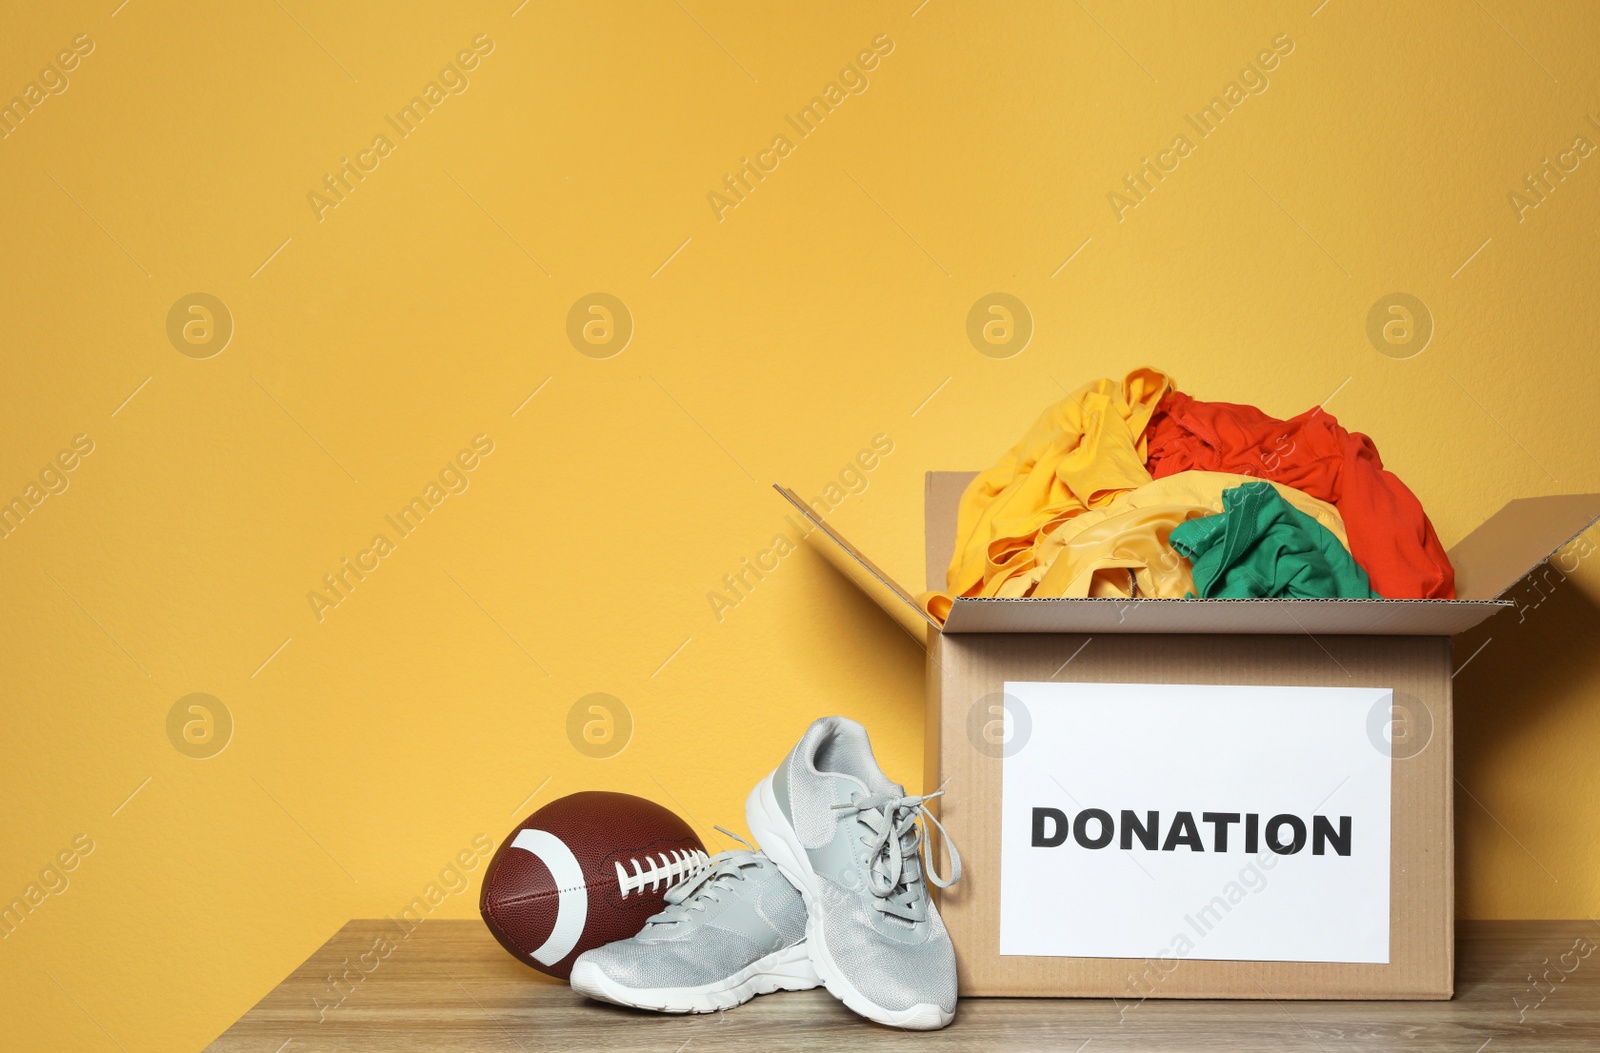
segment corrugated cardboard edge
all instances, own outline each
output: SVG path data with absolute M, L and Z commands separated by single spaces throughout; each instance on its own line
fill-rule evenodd
M 1502 600 L 1427 600 L 1276 598 L 1232 599 L 994 598 L 955 598 L 942 631 L 949 633 L 1016 632 L 1227 634 L 1409 635 L 1446 636 L 1462 632 L 1514 603 Z

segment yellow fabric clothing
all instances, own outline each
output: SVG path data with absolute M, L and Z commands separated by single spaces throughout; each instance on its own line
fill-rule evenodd
M 1106 505 L 1119 494 L 1150 482 L 1143 433 L 1159 401 L 1172 387 L 1172 379 L 1153 369 L 1133 370 L 1122 382 L 1104 379 L 1090 383 L 1044 412 L 1016 446 L 968 486 L 959 506 L 956 546 L 947 578 L 948 589 L 955 595 L 975 595 L 974 589 L 993 578 L 1010 576 L 1013 566 L 1032 566 L 1031 550 L 1040 535 L 1089 510 Z
M 1253 481 L 1250 477 L 1228 473 L 1184 471 L 1114 495 L 1106 504 L 1071 517 L 1038 537 L 965 595 L 1003 597 L 1132 597 L 1181 598 L 1194 591 L 1190 564 L 1169 545 L 1168 536 L 1175 527 L 1191 519 L 1214 515 L 1224 510 L 1223 491 Z M 1344 546 L 1347 542 L 1343 521 L 1334 506 L 1295 489 L 1271 483 L 1287 502 L 1328 529 Z M 921 597 L 924 609 L 941 622 L 950 610 L 950 595 L 934 592 Z

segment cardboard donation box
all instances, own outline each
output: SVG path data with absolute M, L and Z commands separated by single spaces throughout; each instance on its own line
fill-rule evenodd
M 1103 997 L 1135 1002 L 1151 997 L 1445 999 L 1453 995 L 1452 635 L 1516 605 L 1505 594 L 1600 517 L 1600 494 L 1514 500 L 1453 548 L 1456 600 L 956 599 L 942 628 L 922 613 L 911 593 L 846 541 L 790 490 L 778 488 L 814 525 L 809 541 L 927 648 L 925 793 L 943 787 L 937 811 L 963 859 L 963 878 L 938 899 L 955 947 L 962 995 Z M 932 472 L 925 487 L 927 587 L 942 588 L 955 541 L 957 504 L 973 473 Z

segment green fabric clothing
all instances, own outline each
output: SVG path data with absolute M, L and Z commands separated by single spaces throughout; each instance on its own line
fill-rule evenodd
M 1268 482 L 1250 482 L 1222 492 L 1224 512 L 1187 521 L 1170 531 L 1169 544 L 1192 562 L 1195 590 L 1200 598 L 1380 598 L 1370 585 L 1368 576 L 1334 535 L 1313 518 L 1290 505 Z

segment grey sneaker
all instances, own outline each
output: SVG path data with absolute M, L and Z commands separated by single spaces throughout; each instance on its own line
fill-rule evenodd
M 928 892 L 924 877 L 943 888 L 960 878 L 960 855 L 945 837 L 953 871 L 948 881 L 920 863 L 917 848 L 924 839 L 919 819 L 944 832 L 923 803 L 940 794 L 909 796 L 879 770 L 863 725 L 842 717 L 827 717 L 814 722 L 782 764 L 753 789 L 746 804 L 748 826 L 780 869 L 803 893 L 808 914 L 807 941 L 813 964 L 829 991 L 854 1011 L 876 1022 L 908 1029 L 936 1029 L 950 1024 L 956 1008 L 957 983 L 953 946 Z
M 667 908 L 647 921 L 639 935 L 587 951 L 576 959 L 570 974 L 571 987 L 589 997 L 622 1005 L 673 1013 L 704 1013 L 735 1007 L 762 993 L 812 989 L 821 983 L 809 959 L 805 941 L 806 908 L 799 893 L 767 856 L 758 851 L 732 850 L 713 856 L 707 869 L 666 892 Z

